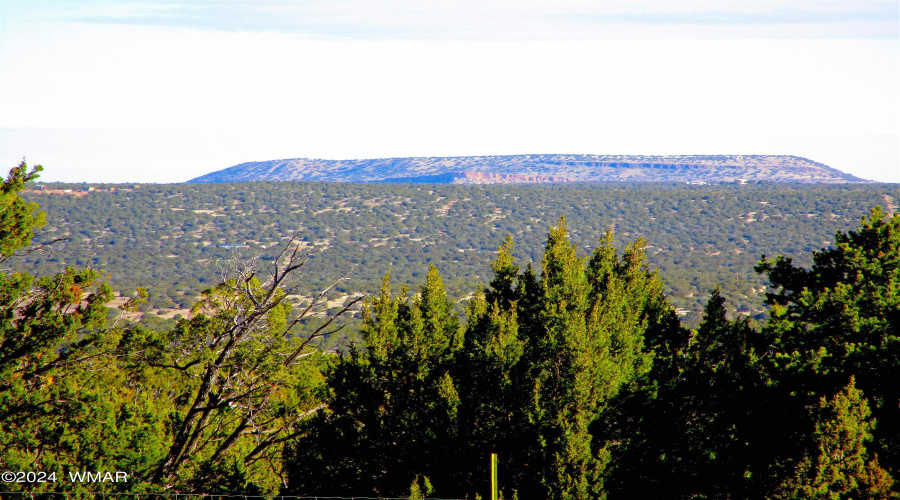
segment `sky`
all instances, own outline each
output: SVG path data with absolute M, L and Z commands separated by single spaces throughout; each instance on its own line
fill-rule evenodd
M 11 168 L 23 160 L 44 166 L 43 181 L 175 183 L 244 162 L 288 158 L 359 158 L 525 154 L 781 154 L 805 157 L 870 180 L 900 183 L 900 2 L 875 0 L 610 0 L 602 1 L 463 0 L 148 1 L 1 1 L 0 11 L 0 167 Z

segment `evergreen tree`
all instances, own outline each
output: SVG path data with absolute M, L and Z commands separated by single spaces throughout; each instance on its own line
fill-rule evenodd
M 262 284 L 251 267 L 244 267 L 240 279 L 227 281 L 208 291 L 195 308 L 192 320 L 182 320 L 174 330 L 159 332 L 125 324 L 121 315 L 111 315 L 106 306 L 114 296 L 101 271 L 68 269 L 55 275 L 37 278 L 24 273 L 0 273 L 0 469 L 56 472 L 58 480 L 41 483 L 15 483 L 14 488 L 121 491 L 276 492 L 280 478 L 270 472 L 280 470 L 281 445 L 296 422 L 316 410 L 316 368 L 298 360 L 311 354 L 309 343 L 320 331 L 307 336 L 287 335 L 303 316 L 289 316 L 290 310 L 284 299 L 302 262 L 296 251 L 275 259 L 274 277 Z M 44 219 L 35 206 L 17 198 L 26 180 L 33 180 L 39 168 L 27 173 L 24 163 L 11 172 L 0 193 L 4 206 L 0 247 L 3 260 L 25 251 L 33 230 Z M 63 472 L 70 471 L 128 471 L 128 482 L 95 484 L 68 481 Z M 132 313 L 148 295 L 141 289 L 119 308 Z
M 589 337 L 587 321 L 589 287 L 585 273 L 585 259 L 576 256 L 576 247 L 569 242 L 565 223 L 562 219 L 559 225 L 550 230 L 542 264 L 541 285 L 541 308 L 538 319 L 542 335 L 532 343 L 536 362 L 534 368 L 534 405 L 532 417 L 538 427 L 540 436 L 539 452 L 543 462 L 540 472 L 549 499 L 588 498 L 592 493 L 592 485 L 596 484 L 602 465 L 592 453 L 588 426 L 598 412 L 600 400 L 596 386 L 606 381 L 596 379 L 594 375 L 600 364 L 609 360 L 600 358 L 597 343 L 606 340 Z
M 338 495 L 367 493 L 383 496 L 400 496 L 409 491 L 411 485 L 443 492 L 454 487 L 445 471 L 457 466 L 449 456 L 457 447 L 457 416 L 460 398 L 450 373 L 451 364 L 462 340 L 457 323 L 436 268 L 432 265 L 418 297 L 391 297 L 389 274 L 384 278 L 380 294 L 366 305 L 361 335 L 365 351 L 353 350 L 328 372 L 327 410 L 303 427 L 306 436 L 287 451 L 289 491 L 299 494 Z
M 816 449 L 798 464 L 795 477 L 786 483 L 782 496 L 786 498 L 800 498 L 833 500 L 846 499 L 878 499 L 895 498 L 900 495 L 890 493 L 894 481 L 878 463 L 877 457 L 867 461 L 866 443 L 872 439 L 871 431 L 875 426 L 869 407 L 860 390 L 855 387 L 855 379 L 851 377 L 849 384 L 831 399 L 821 398 L 818 407 L 814 409 L 815 425 L 814 440 Z
M 362 334 L 364 351 L 353 351 L 329 372 L 328 412 L 315 417 L 304 429 L 308 437 L 295 443 L 288 452 L 290 492 L 302 494 L 359 494 L 398 495 L 424 477 L 439 495 L 459 497 L 488 494 L 488 484 L 476 473 L 492 452 L 501 455 L 503 485 L 523 498 L 598 498 L 603 496 L 602 474 L 609 458 L 605 443 L 595 439 L 592 427 L 621 388 L 649 371 L 653 354 L 644 344 L 644 332 L 652 331 L 655 337 L 668 337 L 674 316 L 663 295 L 660 280 L 645 267 L 640 241 L 629 247 L 620 261 L 608 235 L 596 249 L 589 265 L 569 239 L 564 220 L 549 233 L 540 279 L 529 267 L 521 275 L 514 261 L 511 237 L 499 248 L 491 284 L 470 301 L 465 336 L 460 336 L 435 269 L 431 270 L 419 297 L 392 298 L 386 277 L 380 295 L 367 306 Z
M 79 270 L 70 267 L 54 276 L 35 277 L 25 273 L 0 272 L 0 470 L 54 472 L 61 481 L 64 469 L 105 465 L 124 470 L 139 464 L 140 459 L 129 452 L 128 446 L 135 436 L 122 430 L 122 425 L 130 416 L 119 413 L 118 399 L 128 394 L 128 388 L 115 386 L 121 375 L 110 369 L 110 357 L 122 332 L 113 324 L 107 324 L 107 304 L 114 297 L 101 272 L 89 269 Z M 44 215 L 34 203 L 27 203 L 19 197 L 25 183 L 35 179 L 42 167 L 38 166 L 29 172 L 24 161 L 12 170 L 0 189 L 0 263 L 28 251 L 34 229 L 44 225 Z M 56 482 L 36 483 L 11 483 L 6 487 L 14 489 L 29 485 L 39 489 L 52 488 Z
M 541 282 L 542 306 L 539 323 L 544 335 L 537 342 L 536 399 L 535 421 L 539 424 L 543 456 L 553 458 L 542 474 L 550 498 L 591 498 L 604 496 L 602 475 L 611 457 L 607 445 L 595 436 L 599 434 L 593 425 L 607 409 L 610 401 L 624 387 L 645 375 L 652 366 L 653 352 L 645 345 L 644 336 L 649 331 L 654 336 L 670 337 L 673 313 L 665 299 L 659 279 L 647 269 L 642 252 L 643 242 L 639 240 L 628 247 L 621 260 L 612 244 L 612 233 L 607 233 L 594 251 L 585 269 L 584 261 L 576 256 L 576 247 L 567 241 L 565 223 L 562 219 L 558 227 L 551 229 L 544 258 Z
M 508 237 L 492 266 L 495 274 L 489 288 L 470 303 L 466 343 L 460 357 L 462 372 L 464 423 L 475 435 L 471 459 L 484 460 L 492 450 L 500 452 L 506 483 L 525 498 L 593 498 L 603 496 L 602 474 L 610 457 L 605 444 L 596 438 L 592 426 L 606 409 L 608 401 L 625 386 L 649 371 L 653 354 L 644 345 L 644 333 L 652 331 L 654 336 L 669 336 L 664 330 L 677 322 L 662 293 L 661 281 L 645 267 L 640 240 L 629 246 L 621 260 L 612 244 L 612 234 L 605 235 L 587 263 L 569 240 L 564 219 L 549 231 L 540 280 L 529 267 L 513 284 L 518 268 L 512 260 L 512 241 Z
M 784 392 L 797 394 L 799 408 L 813 405 L 821 397 L 836 394 L 851 376 L 872 403 L 872 412 L 879 425 L 873 432 L 874 438 L 870 445 L 891 475 L 900 474 L 900 383 L 900 287 L 900 213 L 889 216 L 877 206 L 856 231 L 836 233 L 833 247 L 814 253 L 812 268 L 805 269 L 794 266 L 789 258 L 779 257 L 772 261 L 763 260 L 755 269 L 767 275 L 774 290 L 768 296 L 772 316 L 763 330 L 774 354 L 766 358 L 766 370 Z
M 27 163 L 23 160 L 18 166 L 12 169 L 0 187 L 0 264 L 21 250 L 26 248 L 30 245 L 34 230 L 44 226 L 46 217 L 43 212 L 39 211 L 36 203 L 27 203 L 19 194 L 24 189 L 25 183 L 35 180 L 43 169 L 39 164 L 28 171 Z
M 608 438 L 620 444 L 612 450 L 614 466 L 607 481 L 610 498 L 674 498 L 765 497 L 772 489 L 770 464 L 784 454 L 785 444 L 797 439 L 787 431 L 795 428 L 798 417 L 790 415 L 793 408 L 777 398 L 779 394 L 769 389 L 757 363 L 761 340 L 747 319 L 727 320 L 723 296 L 714 289 L 707 304 L 703 321 L 689 337 L 673 335 L 670 343 L 655 345 L 657 357 L 647 380 L 632 387 L 613 402 L 612 409 L 603 418 Z M 772 426 L 773 420 L 787 425 Z
M 490 485 L 482 470 L 473 468 L 471 464 L 487 464 L 491 453 L 499 453 L 503 466 L 501 470 L 501 484 L 518 484 L 522 488 L 535 482 L 533 471 L 522 465 L 533 462 L 528 449 L 521 444 L 537 442 L 533 427 L 529 423 L 527 410 L 531 397 L 531 374 L 525 362 L 521 362 L 525 347 L 525 339 L 521 336 L 517 312 L 521 300 L 516 285 L 519 269 L 514 263 L 512 238 L 508 237 L 498 249 L 498 258 L 491 264 L 495 274 L 487 289 L 477 292 L 466 309 L 468 321 L 462 349 L 458 354 L 453 374 L 459 384 L 461 397 L 459 420 L 460 435 L 465 437 L 465 444 L 457 453 L 460 458 L 455 474 L 457 485 L 467 485 L 451 492 L 456 496 L 480 494 L 487 497 Z

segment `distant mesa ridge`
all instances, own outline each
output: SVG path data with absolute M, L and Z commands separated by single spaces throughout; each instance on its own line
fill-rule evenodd
M 460 184 L 600 182 L 734 182 L 739 180 L 808 183 L 849 183 L 870 182 L 802 157 L 770 155 L 668 156 L 610 155 L 509 155 L 504 156 L 424 157 L 347 160 L 287 159 L 243 163 L 192 179 L 188 182 L 201 183 L 268 181 L 369 182 Z

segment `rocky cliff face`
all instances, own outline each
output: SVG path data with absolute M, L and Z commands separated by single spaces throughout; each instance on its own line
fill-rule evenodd
M 193 179 L 189 182 L 205 183 L 218 182 L 267 181 L 378 182 L 413 182 L 469 184 L 482 183 L 616 182 L 727 182 L 760 180 L 778 182 L 829 183 L 867 182 L 861 179 L 808 159 L 792 156 L 612 156 L 590 155 L 512 155 L 500 156 L 398 158 L 353 160 L 291 159 L 243 163 Z
M 481 172 L 452 172 L 452 173 L 429 176 L 420 176 L 384 179 L 382 182 L 437 183 L 462 184 L 499 184 L 522 183 L 549 183 L 572 182 L 572 179 L 556 176 L 521 174 L 489 173 Z

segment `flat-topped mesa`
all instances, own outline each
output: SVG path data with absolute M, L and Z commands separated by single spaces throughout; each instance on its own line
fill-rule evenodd
M 200 183 L 264 181 L 369 182 L 386 182 L 458 184 L 529 183 L 598 182 L 739 182 L 756 181 L 801 183 L 848 183 L 869 182 L 817 162 L 794 156 L 759 155 L 677 156 L 604 155 L 526 155 L 392 158 L 344 160 L 288 159 L 244 163 L 187 181 Z

